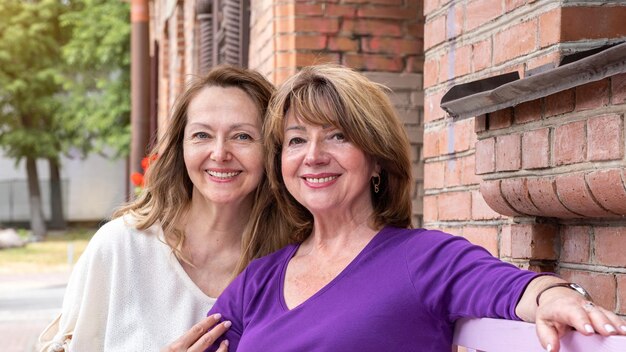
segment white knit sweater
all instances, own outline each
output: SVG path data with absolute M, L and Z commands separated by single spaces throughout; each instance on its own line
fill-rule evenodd
M 46 349 L 52 351 L 64 344 L 64 335 L 73 334 L 66 351 L 157 351 L 180 336 L 204 317 L 215 302 L 215 298 L 208 297 L 191 280 L 166 244 L 162 242 L 163 235 L 162 227 L 155 225 L 145 231 L 138 231 L 127 223 L 128 217 L 114 219 L 97 231 L 74 268 L 65 293 L 62 312 L 54 337 Z

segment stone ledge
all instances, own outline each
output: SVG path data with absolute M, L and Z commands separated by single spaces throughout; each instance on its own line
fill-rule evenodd
M 533 216 L 571 219 L 578 218 L 620 218 L 626 216 L 626 187 L 624 182 L 626 178 L 625 170 L 621 168 L 607 169 L 569 174 L 537 177 L 522 177 L 485 181 L 481 182 L 480 191 L 485 201 L 492 209 L 501 214 L 509 216 Z

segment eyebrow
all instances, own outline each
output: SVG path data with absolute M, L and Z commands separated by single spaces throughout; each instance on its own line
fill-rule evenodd
M 294 126 L 290 126 L 285 129 L 285 132 L 294 130 L 299 131 L 304 131 L 307 129 L 304 126 L 300 125 L 296 125 Z
M 235 129 L 246 126 L 254 128 L 258 128 L 258 126 L 254 124 L 248 123 L 238 123 L 240 124 L 235 124 L 231 125 L 230 129 Z
M 295 126 L 290 126 L 286 128 L 285 127 L 285 132 L 292 130 L 305 131 L 306 129 L 304 126 L 300 125 L 293 125 Z M 322 129 L 328 129 L 335 128 L 333 125 L 327 124 L 326 125 L 322 125 Z
M 251 127 L 255 129 L 259 128 L 254 124 L 248 123 L 237 123 L 230 126 L 229 125 L 229 130 L 232 130 L 240 128 L 245 126 L 250 127 Z M 192 126 L 200 126 L 205 128 L 212 129 L 210 125 L 204 123 L 198 122 L 195 122 L 187 124 L 186 128 Z

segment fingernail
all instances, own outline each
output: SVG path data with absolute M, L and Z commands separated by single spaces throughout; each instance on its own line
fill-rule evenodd
M 547 352 L 551 352 L 552 350 L 552 346 L 551 344 L 547 344 L 546 349 Z
M 222 316 L 221 315 L 220 313 L 217 313 L 213 315 L 213 318 L 216 320 L 220 320 Z
M 594 333 L 595 332 L 593 328 L 590 324 L 585 324 L 584 329 L 585 327 L 586 332 L 590 333 Z
M 229 328 L 232 324 L 231 321 L 225 321 L 227 322 L 223 322 L 225 323 L 223 324 L 225 328 Z
M 229 341 L 228 340 L 224 340 L 223 342 L 225 346 L 229 346 Z
M 623 325 L 619 327 L 621 328 L 620 329 L 624 332 L 626 332 L 626 326 L 624 325 Z
M 611 325 L 609 324 L 605 324 L 604 327 L 609 333 L 614 333 L 616 332 L 615 328 Z

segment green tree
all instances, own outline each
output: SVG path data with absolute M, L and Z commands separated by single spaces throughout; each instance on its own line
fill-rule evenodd
M 0 144 L 6 155 L 15 159 L 17 163 L 25 159 L 31 216 L 31 228 L 36 238 L 43 238 L 46 233 L 46 225 L 43 216 L 36 158 L 52 159 L 58 158 L 59 144 L 54 134 L 57 124 L 53 118 L 60 108 L 57 96 L 60 91 L 63 80 L 59 67 L 61 60 L 60 44 L 63 40 L 63 31 L 58 20 L 65 6 L 62 2 L 52 0 L 32 1 L 6 0 L 0 2 L 0 13 L 3 19 L 0 23 Z
M 81 150 L 84 155 L 93 152 L 102 153 L 112 151 L 115 157 L 128 156 L 130 141 L 130 10 L 128 2 L 117 0 L 73 0 L 70 11 L 62 15 L 60 19 L 63 27 L 70 31 L 69 41 L 63 46 L 63 56 L 69 68 L 65 85 L 67 94 L 63 103 L 66 125 L 67 140 L 71 141 L 70 145 Z
M 0 66 L 0 146 L 8 156 L 19 162 L 25 160 L 31 212 L 31 228 L 36 239 L 46 235 L 46 225 L 43 217 L 36 159 L 47 159 L 50 167 L 52 224 L 64 226 L 59 156 L 78 149 L 83 157 L 92 152 L 104 153 L 108 149 L 113 151 L 113 156 L 127 155 L 130 138 L 129 118 L 130 114 L 130 38 L 129 5 L 123 1 L 89 0 L 1 0 L 0 5 Z
M 65 67 L 64 94 L 58 97 L 64 107 L 57 117 L 63 150 L 78 150 L 83 157 L 93 152 L 119 157 L 128 155 L 130 139 L 130 13 L 129 3 L 119 0 L 74 0 L 68 2 L 68 9 L 60 18 L 62 29 L 68 33 L 68 39 L 63 48 L 63 56 Z M 60 227 L 64 226 L 61 201 L 62 197 L 58 159 L 49 159 L 51 180 L 51 205 L 52 213 L 51 224 Z

